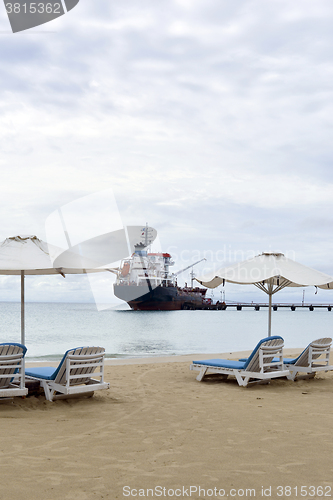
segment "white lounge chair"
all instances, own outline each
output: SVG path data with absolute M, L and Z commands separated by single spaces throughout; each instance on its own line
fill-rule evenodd
M 52 402 L 54 399 L 67 398 L 76 395 L 93 395 L 94 391 L 105 389 L 109 389 L 109 383 L 104 382 L 104 361 L 105 349 L 100 347 L 82 347 L 73 349 L 66 352 L 57 368 L 51 367 L 41 367 L 25 369 L 26 379 L 39 380 L 41 388 L 43 387 L 46 399 Z M 91 374 L 100 379 L 91 378 Z M 98 372 L 94 373 L 97 368 Z
M 306 375 L 313 377 L 316 372 L 333 370 L 333 366 L 329 366 L 330 350 L 332 338 L 320 338 L 310 343 L 298 357 L 294 359 L 284 359 L 284 365 L 290 372 L 288 378 L 294 381 L 298 373 L 303 373 Z
M 2 343 L 0 346 L 0 399 L 11 398 L 15 396 L 26 396 L 29 390 L 25 387 L 24 366 L 24 357 L 27 349 L 24 345 L 16 343 Z
M 194 361 L 190 367 L 191 370 L 195 370 L 200 372 L 196 379 L 201 382 L 206 375 L 214 374 L 231 375 L 235 376 L 237 381 L 240 386 L 246 386 L 250 383 L 254 382 L 269 381 L 273 378 L 282 377 L 286 377 L 291 373 L 283 365 L 283 350 L 284 340 L 279 336 L 272 336 L 263 339 L 259 342 L 247 360 L 243 362 L 221 359 L 214 359 L 198 361 Z

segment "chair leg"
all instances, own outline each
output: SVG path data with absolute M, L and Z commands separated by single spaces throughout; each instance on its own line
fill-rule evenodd
M 207 367 L 202 367 L 197 377 L 196 378 L 197 381 L 202 381 L 208 369 Z
M 295 378 L 297 374 L 297 369 L 296 371 L 293 367 L 290 372 L 288 376 L 287 374 L 287 379 L 293 381 L 295 381 Z M 289 369 L 290 371 L 290 368 Z
M 234 373 L 234 374 L 239 385 L 240 386 L 245 386 L 247 385 L 250 378 L 250 377 L 246 375 L 247 376 L 242 376 L 239 371 L 235 370 Z
M 50 387 L 49 386 L 46 381 L 40 381 L 41 386 L 43 387 L 46 400 L 53 402 L 53 397 L 55 393 L 55 391 Z

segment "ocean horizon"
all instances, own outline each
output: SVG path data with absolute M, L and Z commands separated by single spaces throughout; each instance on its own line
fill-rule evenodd
M 95 304 L 84 303 L 28 302 L 25 306 L 25 344 L 28 349 L 27 360 L 34 361 L 59 360 L 67 349 L 85 345 L 99 345 L 106 348 L 106 358 L 127 358 L 241 351 L 252 349 L 260 339 L 267 336 L 268 322 L 268 308 L 263 308 L 258 311 L 250 308 L 239 311 L 232 307 L 224 311 L 206 310 L 184 311 L 131 311 L 125 303 L 120 308 L 97 311 Z M 272 312 L 272 335 L 280 335 L 285 339 L 285 348 L 302 348 L 315 339 L 331 335 L 333 322 L 333 312 L 326 309 L 297 309 L 293 312 L 289 309 L 280 309 Z M 0 302 L 0 342 L 20 342 L 20 302 Z

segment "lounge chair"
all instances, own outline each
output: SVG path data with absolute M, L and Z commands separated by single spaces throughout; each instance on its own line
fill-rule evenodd
M 201 382 L 205 376 L 211 374 L 234 375 L 237 381 L 240 386 L 246 386 L 250 383 L 254 382 L 269 381 L 273 378 L 289 376 L 290 372 L 283 365 L 283 350 L 284 340 L 279 336 L 273 336 L 262 339 L 257 345 L 248 359 L 244 362 L 221 359 L 214 359 L 198 361 L 194 361 L 190 367 L 191 370 L 195 370 L 200 372 L 196 379 Z
M 109 389 L 109 383 L 104 382 L 104 361 L 105 349 L 100 347 L 82 347 L 73 349 L 66 352 L 57 368 L 51 367 L 39 367 L 26 369 L 25 373 L 28 380 L 39 380 L 41 386 L 44 390 L 45 396 L 47 400 L 52 401 L 55 399 L 66 398 L 76 395 L 84 395 L 88 396 L 93 395 L 94 391 L 105 389 Z M 100 379 L 91 378 L 91 374 Z M 94 373 L 96 369 L 100 370 Z
M 333 366 L 329 366 L 330 349 L 332 341 L 332 338 L 320 338 L 310 343 L 298 357 L 294 359 L 283 359 L 284 365 L 290 371 L 290 375 L 287 377 L 291 380 L 295 380 L 298 373 L 303 373 L 311 377 L 314 377 L 316 372 L 333 370 Z
M 314 377 L 317 371 L 328 371 L 333 370 L 333 366 L 329 366 L 330 347 L 332 342 L 332 338 L 320 338 L 310 343 L 297 358 L 284 358 L 283 361 L 285 367 L 289 369 L 290 373 L 288 377 L 291 380 L 295 380 L 298 372 L 301 372 L 310 377 Z M 248 358 L 240 358 L 239 362 L 245 362 Z M 275 362 L 278 359 L 274 359 Z
M 27 349 L 24 345 L 16 343 L 2 343 L 0 346 L 0 398 L 11 398 L 15 396 L 26 396 L 28 392 L 28 388 L 25 388 L 24 365 L 24 357 Z

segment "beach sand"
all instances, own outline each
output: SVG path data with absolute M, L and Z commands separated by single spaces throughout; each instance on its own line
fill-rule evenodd
M 0 498 L 7 500 L 40 500 L 150 498 L 221 498 L 223 493 L 234 498 L 265 498 L 320 498 L 333 497 L 333 373 L 319 374 L 314 379 L 292 382 L 278 378 L 269 384 L 240 388 L 235 381 L 207 381 L 200 383 L 195 380 L 197 373 L 189 370 L 191 360 L 215 357 L 237 358 L 249 353 L 228 353 L 139 360 L 109 360 L 106 367 L 106 379 L 110 384 L 110 390 L 95 393 L 93 398 L 47 402 L 42 394 L 0 404 L 1 432 L 1 483 Z M 286 350 L 285 355 L 297 353 L 301 350 Z

